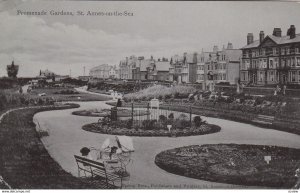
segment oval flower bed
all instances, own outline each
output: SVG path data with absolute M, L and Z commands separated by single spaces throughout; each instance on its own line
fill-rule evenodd
M 300 149 L 273 146 L 253 145 L 223 144 L 212 144 L 208 145 L 198 145 L 182 147 L 164 151 L 158 154 L 155 159 L 155 162 L 158 167 L 171 173 L 193 178 L 210 181 L 233 184 L 252 186 L 260 186 L 282 188 L 292 188 L 296 184 L 295 170 L 299 167 L 300 155 Z M 267 163 L 265 156 L 270 156 L 271 160 Z
M 90 109 L 88 110 L 81 110 L 72 112 L 73 115 L 84 116 L 96 117 L 100 117 L 109 116 L 111 113 L 111 109 L 100 109 L 102 110 L 94 109 Z M 128 117 L 132 116 L 132 113 L 130 109 L 118 109 L 117 112 L 117 116 L 120 117 Z M 135 111 L 135 109 L 133 115 L 136 116 L 143 116 L 149 114 L 149 112 L 140 110 L 139 111 Z
M 124 127 L 119 127 L 115 125 L 104 125 L 104 126 L 98 123 L 92 123 L 83 126 L 82 129 L 87 131 L 105 134 L 118 135 L 134 136 L 155 137 L 178 137 L 182 136 L 203 135 L 218 132 L 222 129 L 219 126 L 210 124 L 204 124 L 199 127 L 195 128 L 195 127 L 191 128 L 181 129 L 171 129 L 170 133 L 167 128 L 163 129 L 141 129 L 141 127 L 135 126 L 131 129 Z

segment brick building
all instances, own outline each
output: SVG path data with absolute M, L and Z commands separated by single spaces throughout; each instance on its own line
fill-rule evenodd
M 296 29 L 294 25 L 291 25 L 287 32 L 285 36 L 282 36 L 282 32 L 280 28 L 274 28 L 272 35 L 268 35 L 265 37 L 264 31 L 260 31 L 259 35 L 259 39 L 254 41 L 254 37 L 252 33 L 248 33 L 247 38 L 247 45 L 242 48 L 243 53 L 241 62 L 240 77 L 241 82 L 245 84 L 262 85 L 289 84 L 300 84 L 300 34 L 296 34 Z

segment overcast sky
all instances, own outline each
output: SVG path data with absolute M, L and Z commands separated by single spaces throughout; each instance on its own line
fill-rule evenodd
M 36 76 L 40 70 L 48 69 L 62 75 L 69 74 L 71 69 L 72 76 L 83 75 L 83 67 L 86 66 L 86 75 L 90 68 L 102 64 L 118 65 L 120 60 L 127 56 L 134 55 L 148 58 L 152 55 L 156 58 L 165 57 L 169 58 L 173 55 L 185 52 L 192 52 L 211 51 L 213 46 L 218 45 L 220 49 L 229 42 L 233 43 L 234 48 L 242 48 L 246 43 L 246 35 L 250 32 L 254 33 L 254 38 L 258 38 L 259 31 L 263 30 L 266 34 L 271 34 L 274 27 L 280 27 L 284 36 L 291 23 L 296 26 L 296 33 L 300 32 L 300 3 L 292 2 L 193 2 L 177 2 L 167 1 L 159 2 L 115 1 L 111 2 L 87 1 L 66 1 L 0 0 L 0 76 L 6 76 L 6 66 L 14 59 L 16 63 L 20 65 L 19 76 Z M 79 11 L 113 12 L 115 11 L 122 12 L 126 11 L 134 14 L 134 16 L 54 16 L 49 15 L 50 10 L 59 11 L 71 11 L 75 13 Z M 44 10 L 48 12 L 47 16 L 25 16 L 17 15 L 17 10 L 26 11 L 40 11 Z

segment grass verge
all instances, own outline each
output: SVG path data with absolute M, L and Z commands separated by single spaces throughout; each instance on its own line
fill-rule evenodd
M 52 159 L 43 145 L 36 131 L 33 119 L 34 114 L 43 111 L 58 110 L 79 107 L 75 104 L 69 104 L 71 105 L 58 107 L 53 106 L 28 108 L 14 111 L 4 116 L 0 124 L 0 168 L 1 174 L 7 183 L 14 189 L 83 189 L 105 188 L 105 185 L 92 183 L 89 179 L 81 179 L 73 176 L 62 169 L 59 164 Z

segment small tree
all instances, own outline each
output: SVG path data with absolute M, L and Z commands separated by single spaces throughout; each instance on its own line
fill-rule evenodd
M 161 122 L 165 122 L 167 120 L 166 116 L 162 115 L 159 115 L 159 121 Z
M 196 127 L 200 127 L 202 124 L 202 120 L 200 116 L 195 116 L 193 120 Z
M 170 119 L 174 119 L 174 114 L 172 113 L 170 113 L 168 117 Z

